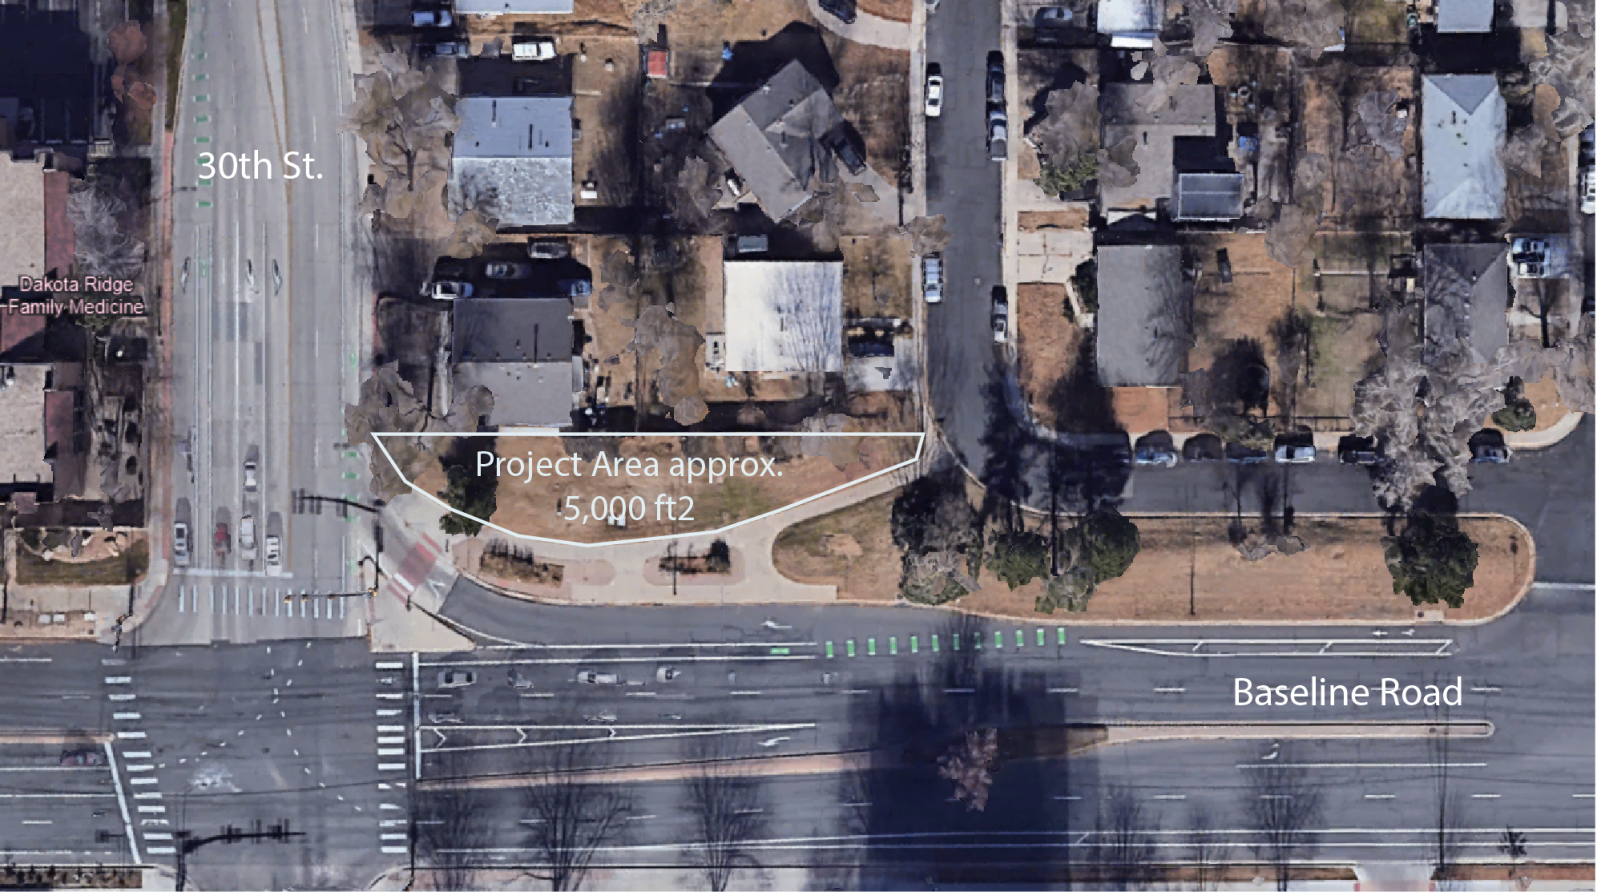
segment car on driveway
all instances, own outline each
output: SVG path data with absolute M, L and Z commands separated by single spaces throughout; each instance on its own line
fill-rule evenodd
M 444 41 L 433 44 L 424 44 L 419 47 L 420 53 L 424 56 L 430 56 L 442 58 L 470 58 L 470 44 L 465 41 Z
M 837 129 L 823 138 L 822 142 L 832 151 L 851 174 L 857 175 L 863 172 L 866 163 L 841 129 Z
M 476 675 L 474 671 L 455 669 L 447 669 L 440 672 L 438 676 L 438 684 L 440 688 L 460 688 L 474 684 L 476 680 Z
M 493 262 L 485 265 L 484 274 L 487 278 L 504 280 L 525 278 L 531 275 L 531 265 L 527 263 L 503 262 Z
M 1274 454 L 1275 462 L 1283 464 L 1292 464 L 1313 463 L 1316 458 L 1316 449 L 1312 443 L 1288 443 L 1278 442 L 1275 447 Z
M 528 248 L 528 256 L 534 259 L 549 260 L 556 260 L 566 258 L 570 253 L 570 247 L 568 243 L 562 241 L 546 240 L 529 241 Z
M 1377 464 L 1381 461 L 1377 442 L 1374 438 L 1368 437 L 1346 436 L 1339 441 L 1338 448 L 1338 458 L 1342 463 L 1366 466 Z
M 430 9 L 426 10 L 413 10 L 411 16 L 412 26 L 418 28 L 428 27 L 433 28 L 447 28 L 453 25 L 452 13 L 447 10 L 437 9 Z
M 927 72 L 925 94 L 925 113 L 927 117 L 940 117 L 943 105 L 944 83 L 939 64 L 932 64 L 927 66 Z
M 1471 445 L 1472 462 L 1484 464 L 1499 464 L 1508 463 L 1512 457 L 1512 449 L 1505 444 L 1499 443 L 1477 443 Z
M 845 24 L 853 23 L 857 17 L 857 10 L 854 0 L 818 0 L 818 4 L 822 10 L 837 18 Z
M 1191 463 L 1197 463 L 1225 460 L 1225 451 L 1223 442 L 1216 435 L 1208 433 L 1201 433 L 1188 438 L 1182 448 L 1184 460 Z
M 557 282 L 557 287 L 561 294 L 570 297 L 586 296 L 592 294 L 592 284 L 590 279 L 562 279 Z
M 1179 456 L 1172 450 L 1158 447 L 1146 446 L 1139 446 L 1134 453 L 1134 465 L 1145 466 L 1173 467 L 1179 462 Z
M 471 297 L 475 290 L 470 283 L 448 280 L 441 280 L 433 283 L 431 294 L 433 298 L 441 300 L 452 300 Z
M 1246 446 L 1235 443 L 1225 443 L 1225 457 L 1227 461 L 1239 464 L 1255 464 L 1265 462 L 1269 456 L 1265 450 Z

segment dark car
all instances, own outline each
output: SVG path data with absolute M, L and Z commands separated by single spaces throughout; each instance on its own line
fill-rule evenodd
M 846 136 L 842 130 L 834 130 L 823 139 L 823 143 L 836 155 L 841 163 L 853 174 L 857 175 L 863 172 L 865 168 L 865 162 Z
M 1269 454 L 1264 450 L 1250 447 L 1235 443 L 1226 443 L 1225 448 L 1225 457 L 1227 461 L 1240 464 L 1254 464 L 1261 463 L 1267 460 Z
M 102 751 L 91 749 L 77 749 L 63 752 L 60 757 L 60 766 L 77 767 L 103 766 L 107 764 L 107 759 Z
M 820 8 L 845 23 L 853 23 L 857 17 L 856 5 L 854 0 L 819 0 Z
M 1469 445 L 1472 462 L 1484 464 L 1500 464 L 1507 463 L 1512 459 L 1513 451 L 1506 443 L 1501 432 L 1494 429 L 1487 429 L 1478 432 L 1470 438 Z
M 987 95 L 987 102 L 1000 106 L 1004 102 L 1005 80 L 1005 69 L 1002 54 L 998 52 L 989 53 L 988 61 L 986 87 Z
M 1345 464 L 1352 464 L 1365 466 L 1379 464 L 1380 456 L 1377 443 L 1374 438 L 1367 437 L 1347 436 L 1340 440 L 1338 446 L 1338 459 Z
M 1224 443 L 1215 434 L 1198 434 L 1187 439 L 1182 449 L 1184 461 L 1198 463 L 1225 460 Z

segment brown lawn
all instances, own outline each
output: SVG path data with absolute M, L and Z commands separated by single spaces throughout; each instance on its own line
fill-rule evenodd
M 1060 622 L 1412 622 L 1417 609 L 1405 597 L 1393 594 L 1380 543 L 1384 530 L 1380 518 L 1298 518 L 1295 531 L 1310 548 L 1302 553 L 1247 562 L 1227 541 L 1227 518 L 1137 518 L 1143 548 L 1127 574 L 1102 585 L 1083 614 L 1036 614 L 1034 602 L 1042 587 L 1040 580 L 1013 591 L 984 571 L 981 589 L 955 603 L 957 609 L 989 615 Z M 777 539 L 773 556 L 778 570 L 799 582 L 837 584 L 841 600 L 888 601 L 895 599 L 902 556 L 889 537 L 892 495 L 883 495 L 843 510 L 791 526 Z M 1467 518 L 1460 525 L 1480 546 L 1480 564 L 1462 610 L 1444 612 L 1447 621 L 1477 621 L 1491 618 L 1512 605 L 1533 575 L 1530 542 L 1521 528 L 1502 518 Z

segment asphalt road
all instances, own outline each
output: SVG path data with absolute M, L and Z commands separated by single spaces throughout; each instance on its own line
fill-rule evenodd
M 1536 589 L 1511 615 L 1485 626 L 1387 630 L 1352 628 L 1070 629 L 1062 646 L 1055 629 L 980 621 L 909 609 L 622 609 L 538 607 L 505 601 L 461 582 L 451 594 L 444 613 L 467 626 L 554 647 L 501 645 L 468 655 L 424 658 L 423 769 L 427 777 L 527 772 L 545 749 L 587 740 L 603 765 L 657 764 L 690 757 L 710 741 L 748 755 L 827 753 L 872 746 L 905 753 L 862 775 L 763 781 L 769 857 L 815 859 L 848 851 L 876 865 L 998 863 L 1018 857 L 1001 833 L 1041 838 L 1068 828 L 1090 831 L 1108 790 L 1131 789 L 1172 833 L 1201 805 L 1246 859 L 1254 828 L 1241 810 L 1257 766 L 1279 760 L 1268 742 L 1151 744 L 1112 748 L 1066 762 L 1018 763 L 1003 770 L 986 813 L 967 815 L 934 777 L 925 744 L 971 726 L 1044 727 L 1065 722 L 1226 721 L 1490 721 L 1492 737 L 1452 741 L 1444 755 L 1425 740 L 1316 741 L 1285 750 L 1322 799 L 1314 858 L 1421 858 L 1434 824 L 1439 777 L 1447 776 L 1457 827 L 1474 831 L 1473 856 L 1491 857 L 1503 824 L 1533 829 L 1547 857 L 1591 858 L 1593 717 L 1568 705 L 1585 702 L 1594 686 L 1591 593 L 1555 587 Z M 1460 683 L 1463 704 L 1446 710 L 1387 705 L 1262 709 L 1232 703 L 1237 676 L 1268 684 L 1302 684 L 1312 675 L 1342 685 Z M 683 784 L 635 786 L 634 821 L 607 857 L 617 864 L 653 864 L 696 838 Z M 482 809 L 496 815 L 497 843 L 482 843 L 483 864 L 537 857 L 515 838 L 524 805 L 513 791 L 481 791 Z M 476 684 L 460 690 L 438 688 L 436 674 L 446 669 L 476 671 Z M 620 675 L 616 686 L 577 684 L 583 668 Z M 1024 858 L 1065 857 L 1043 845 L 1030 847 Z M 938 833 L 960 846 L 911 846 Z M 682 673 L 667 683 L 654 674 L 662 665 Z
M 1004 165 L 990 160 L 986 143 L 985 71 L 987 53 L 1001 48 L 997 7 L 976 0 L 944 0 L 927 19 L 926 63 L 941 65 L 944 79 L 944 107 L 940 117 L 926 120 L 927 215 L 942 215 L 951 240 L 944 255 L 945 294 L 942 303 L 927 307 L 927 341 L 930 391 L 940 429 L 967 466 L 979 472 L 986 454 L 978 445 L 984 436 L 986 417 L 982 391 L 998 358 L 990 334 L 991 288 L 1002 283 L 1000 197 Z
M 181 444 L 173 461 L 174 513 L 193 530 L 192 564 L 172 576 L 141 639 L 148 644 L 356 635 L 364 615 L 343 605 L 308 603 L 291 615 L 282 600 L 289 594 L 345 592 L 359 586 L 350 521 L 326 505 L 320 513 L 295 513 L 295 491 L 338 497 L 364 491 L 360 455 L 343 447 L 343 404 L 354 394 L 361 314 L 355 210 L 358 194 L 354 138 L 336 130 L 352 91 L 338 4 L 324 0 L 281 0 L 268 4 L 206 1 L 190 4 L 174 166 L 173 263 L 179 282 L 173 321 L 172 431 Z M 265 536 L 281 536 L 285 561 L 281 576 L 266 575 Z M 247 560 L 240 524 L 245 514 L 255 518 L 256 557 Z M 228 555 L 213 555 L 213 530 L 225 522 L 232 540 Z M 258 488 L 245 491 L 245 461 L 259 463 Z M 295 151 L 296 180 L 283 158 Z

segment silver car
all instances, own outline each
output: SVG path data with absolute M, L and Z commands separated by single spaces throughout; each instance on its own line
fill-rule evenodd
M 254 493 L 258 491 L 258 465 L 256 461 L 252 459 L 245 461 L 243 466 L 244 482 L 244 490 L 248 493 Z
M 177 521 L 174 525 L 174 537 L 173 541 L 174 555 L 174 560 L 177 566 L 186 567 L 190 565 L 191 559 L 191 541 L 189 525 Z

